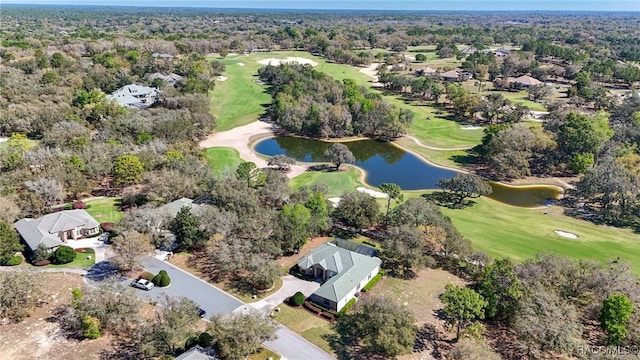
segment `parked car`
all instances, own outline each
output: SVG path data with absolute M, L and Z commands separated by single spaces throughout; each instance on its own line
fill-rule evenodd
M 201 308 L 199 308 L 198 311 L 198 315 L 202 318 L 204 318 L 206 314 L 206 311 Z
M 132 282 L 131 286 L 148 291 L 154 288 L 154 284 L 148 280 L 144 279 L 137 279 Z

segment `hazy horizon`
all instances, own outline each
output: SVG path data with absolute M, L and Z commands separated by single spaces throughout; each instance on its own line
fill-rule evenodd
M 491 10 L 500 11 L 588 11 L 640 11 L 640 0 L 601 1 L 587 0 L 543 0 L 534 2 L 513 0 L 499 0 L 489 1 L 485 0 L 465 1 L 458 0 L 444 1 L 435 1 L 431 0 L 421 1 L 372 1 L 352 0 L 338 1 L 332 0 L 324 1 L 292 0 L 271 1 L 245 0 L 234 1 L 226 0 L 221 1 L 187 0 L 180 2 L 173 0 L 34 0 L 11 0 L 4 5 L 78 5 L 152 7 L 191 7 L 214 8 L 275 9 L 326 10 L 447 10 L 458 11 L 462 10 L 473 11 Z

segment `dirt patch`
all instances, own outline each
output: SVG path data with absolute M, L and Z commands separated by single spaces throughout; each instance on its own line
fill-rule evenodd
M 436 359 L 435 354 L 446 352 L 451 346 L 451 342 L 455 334 L 447 330 L 444 321 L 438 317 L 439 311 L 445 307 L 439 297 L 445 290 L 446 284 L 452 284 L 462 286 L 466 285 L 465 281 L 444 270 L 438 269 L 424 269 L 419 271 L 414 279 L 408 280 L 387 277 L 380 281 L 368 294 L 373 295 L 383 296 L 406 306 L 413 311 L 420 327 L 419 336 L 413 353 L 398 358 L 406 360 Z
M 67 338 L 58 324 L 52 317 L 58 307 L 70 303 L 72 298 L 71 289 L 82 286 L 83 282 L 81 275 L 57 273 L 41 273 L 44 280 L 43 292 L 47 295 L 47 303 L 31 312 L 31 316 L 27 318 L 20 323 L 0 326 L 0 359 L 7 360 L 55 359 L 72 360 L 99 359 L 101 351 L 110 348 L 113 338 L 107 335 L 95 340 L 77 340 Z
M 334 238 L 328 237 L 317 237 L 307 241 L 307 243 L 301 248 L 297 254 L 295 254 L 277 259 L 278 264 L 284 268 L 288 269 L 295 265 L 301 258 L 309 253 L 313 249 L 327 242 L 332 240 Z

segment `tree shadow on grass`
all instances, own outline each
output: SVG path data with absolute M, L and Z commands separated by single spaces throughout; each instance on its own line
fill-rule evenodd
M 469 165 L 476 165 L 480 164 L 480 160 L 478 156 L 469 154 L 465 154 L 467 155 L 454 155 L 449 158 L 451 160 L 456 164 L 468 166 Z
M 473 206 L 477 203 L 471 199 L 466 199 L 461 202 L 457 202 L 451 194 L 443 191 L 436 191 L 431 193 L 426 193 L 422 195 L 423 198 L 434 203 L 439 206 L 446 207 L 452 209 L 462 209 Z

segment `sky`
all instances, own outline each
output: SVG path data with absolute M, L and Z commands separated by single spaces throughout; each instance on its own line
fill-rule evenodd
M 214 0 L 210 1 L 204 0 L 0 0 L 0 4 L 45 4 L 52 5 L 61 4 L 84 5 L 108 5 L 154 7 L 203 7 L 226 8 L 260 8 L 283 9 L 344 9 L 367 10 L 469 10 L 473 11 L 482 10 L 553 10 L 596 11 L 640 11 L 640 0 L 489 0 L 450 0 L 446 1 L 425 0 L 421 1 L 389 0 L 384 1 L 374 0 L 282 0 L 278 1 L 268 0 Z

